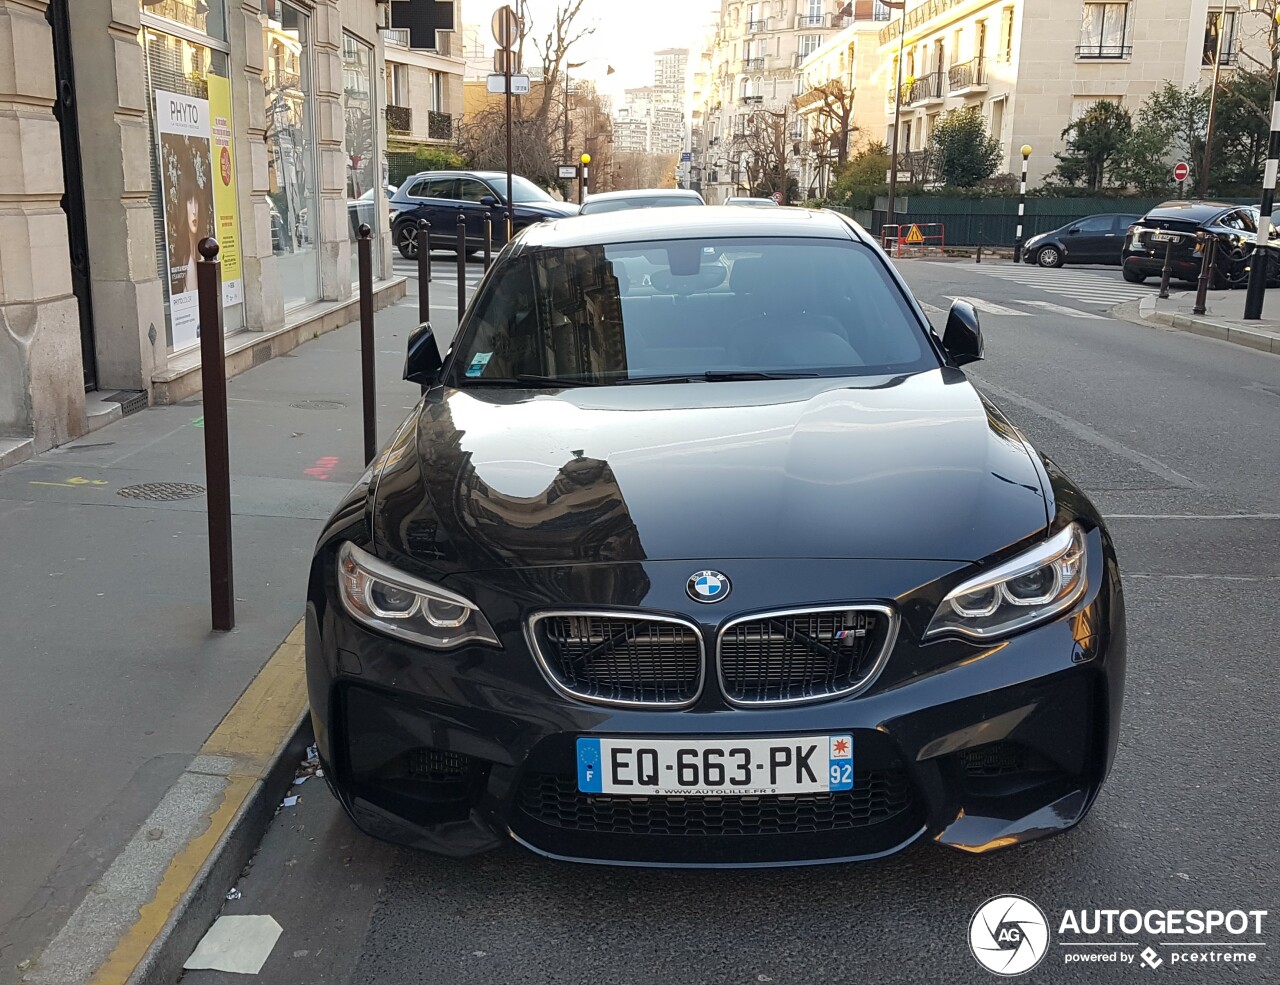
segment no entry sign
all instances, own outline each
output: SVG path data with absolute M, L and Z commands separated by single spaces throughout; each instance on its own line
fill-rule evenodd
M 1189 165 L 1185 162 L 1179 162 L 1175 165 L 1173 173 L 1174 180 L 1180 182 L 1185 180 L 1189 175 Z

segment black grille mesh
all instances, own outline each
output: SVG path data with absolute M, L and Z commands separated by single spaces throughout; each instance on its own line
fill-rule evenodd
M 829 832 L 867 827 L 891 819 L 912 806 L 911 784 L 903 770 L 856 772 L 853 790 L 827 794 L 745 797 L 633 797 L 581 793 L 577 788 L 576 778 L 543 773 L 530 775 L 522 784 L 519 800 L 521 811 L 547 825 L 586 832 L 632 835 L 779 835 Z
M 670 704 L 685 704 L 697 697 L 702 673 L 702 652 L 700 636 L 694 627 L 648 619 L 590 615 L 552 615 L 539 621 L 535 629 L 538 645 L 548 669 L 566 689 L 580 695 L 601 700 Z
M 726 695 L 736 702 L 759 702 L 812 699 L 851 690 L 864 681 L 873 668 L 890 626 L 885 614 L 861 609 L 835 612 L 793 614 L 738 623 L 725 630 L 720 637 L 720 667 Z

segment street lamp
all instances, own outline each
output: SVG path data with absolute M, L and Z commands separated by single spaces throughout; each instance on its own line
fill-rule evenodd
M 1022 162 L 1018 216 L 1014 254 L 1014 263 L 1020 263 L 1022 258 L 1024 221 L 1028 166 L 1029 158 L 1032 152 L 1032 146 L 1025 143 L 1021 148 Z

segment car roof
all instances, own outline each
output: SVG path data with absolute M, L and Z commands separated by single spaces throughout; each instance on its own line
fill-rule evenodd
M 1146 215 L 1153 216 L 1158 215 L 1171 218 L 1178 218 L 1198 221 L 1212 217 L 1225 211 L 1248 207 L 1229 203 L 1208 201 L 1172 200 L 1160 204 L 1149 210 Z
M 588 194 L 587 202 L 668 197 L 687 198 L 701 200 L 701 195 L 696 191 L 688 189 L 669 189 L 648 188 L 644 189 L 618 190 Z
M 701 209 L 680 210 L 679 219 L 673 219 L 669 210 L 632 210 L 570 217 L 534 224 L 522 233 L 519 242 L 530 248 L 560 248 L 578 246 L 711 237 L 801 237 L 872 242 L 851 220 L 831 211 L 797 208 L 770 210 L 748 210 L 727 206 L 708 206 Z
M 446 177 L 475 177 L 493 181 L 501 180 L 505 182 L 506 172 L 479 170 L 454 169 L 450 170 L 436 170 L 419 172 L 408 176 L 402 181 L 400 187 L 404 187 L 413 181 L 423 178 Z M 513 174 L 513 177 L 523 178 L 523 175 Z

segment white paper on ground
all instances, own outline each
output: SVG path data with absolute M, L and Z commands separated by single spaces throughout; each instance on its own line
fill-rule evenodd
M 206 969 L 234 973 L 258 975 L 282 932 L 280 925 L 270 915 L 236 915 L 220 917 L 209 930 L 183 966 L 187 970 Z

